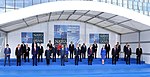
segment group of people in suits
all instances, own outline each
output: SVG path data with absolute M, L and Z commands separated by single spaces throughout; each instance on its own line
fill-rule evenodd
M 87 47 L 84 42 L 83 45 L 79 44 L 76 46 L 75 46 L 72 41 L 69 45 L 69 48 L 67 45 L 63 45 L 60 43 L 57 45 L 52 45 L 51 41 L 50 39 L 47 45 L 47 48 L 45 50 L 46 63 L 48 65 L 50 65 L 50 61 L 52 58 L 52 62 L 56 62 L 56 55 L 61 58 L 61 66 L 65 66 L 65 62 L 68 62 L 68 55 L 70 51 L 70 59 L 76 58 L 75 59 L 75 65 L 78 65 L 79 60 L 81 63 L 83 58 L 84 59 L 86 58 L 86 54 L 87 52 L 88 64 L 88 65 L 92 65 L 93 59 L 95 58 L 96 60 L 97 56 L 97 50 L 98 46 L 95 40 L 93 45 L 92 43 L 87 49 Z M 25 61 L 24 62 L 28 61 L 28 62 L 30 61 L 29 57 L 30 47 L 28 47 L 28 44 L 24 44 L 24 42 L 21 43 L 23 44 L 18 44 L 15 51 L 16 58 L 17 64 L 15 65 L 20 66 L 21 66 L 21 59 Z M 43 57 L 44 49 L 40 42 L 39 45 L 39 47 L 35 41 L 32 44 L 31 52 L 32 56 L 33 66 L 37 66 L 37 61 L 39 62 L 43 62 Z M 112 64 L 116 64 L 116 61 L 118 61 L 121 49 L 121 45 L 120 47 L 119 42 L 117 42 L 117 43 L 112 50 L 111 54 L 112 56 Z M 111 44 L 107 43 L 106 44 L 102 46 L 100 54 L 102 59 L 102 64 L 106 63 L 105 62 L 105 58 L 108 59 L 109 59 L 110 45 Z M 130 57 L 132 53 L 130 46 L 127 42 L 123 49 L 124 51 L 124 59 L 126 62 L 126 64 L 130 64 Z M 8 63 L 10 66 L 10 59 L 11 49 L 10 49 L 8 44 L 7 44 L 5 49 L 4 50 L 5 58 L 4 62 L 4 66 L 6 65 L 6 61 L 8 57 Z M 142 53 L 142 49 L 139 44 L 139 46 L 136 50 L 137 60 L 137 64 L 140 64 L 140 60 Z M 27 61 L 26 59 L 27 57 Z
M 112 58 L 112 64 L 116 64 L 117 60 L 118 61 L 120 55 L 121 49 L 121 45 L 120 47 L 119 42 L 117 42 L 117 44 L 113 47 L 111 52 Z M 132 51 L 129 44 L 127 42 L 123 49 L 124 55 L 124 62 L 125 60 L 127 65 L 128 63 L 130 66 L 130 58 L 132 54 Z M 107 43 L 104 45 L 103 46 L 101 49 L 101 52 L 102 64 L 104 64 L 105 58 L 109 59 L 110 45 Z M 141 60 L 140 62 L 142 53 L 142 48 L 140 47 L 140 43 L 136 49 L 136 54 L 137 58 L 136 61 L 137 59 L 137 64 L 141 64 Z

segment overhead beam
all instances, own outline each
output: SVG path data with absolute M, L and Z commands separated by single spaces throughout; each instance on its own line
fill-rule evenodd
M 75 9 L 74 12 L 68 16 L 69 17 L 65 20 L 68 20 L 71 16 L 72 15 L 77 11 Z
M 48 21 L 50 21 L 51 16 L 52 12 L 49 13 Z
M 37 14 L 36 16 L 38 24 L 39 23 L 39 19 Z
M 64 10 L 63 10 L 57 20 L 59 20 L 64 12 Z
M 79 18 L 76 19 L 76 21 L 81 18 L 82 16 L 86 15 L 91 10 L 88 10 L 86 13 L 83 14 L 81 12 L 80 14 L 78 13 L 79 15 L 81 15 Z M 77 15 L 75 14 L 75 15 Z M 82 15 L 81 14 L 82 14 Z
M 26 19 L 22 19 L 25 23 L 28 27 L 29 26 L 25 20 Z
M 85 21 L 87 22 L 91 20 L 96 17 L 97 17 L 105 12 L 102 12 L 98 14 L 91 18 Z

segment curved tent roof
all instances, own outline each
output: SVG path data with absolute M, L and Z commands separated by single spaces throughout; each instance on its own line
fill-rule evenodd
M 40 4 L 32 6 L 17 10 L 1 14 L 0 15 L 0 30 L 6 32 L 11 32 L 20 29 L 24 28 L 37 24 L 45 22 L 54 21 L 66 20 L 69 21 L 77 21 L 91 24 L 99 27 L 113 32 L 119 34 L 123 34 L 132 32 L 136 32 L 150 30 L 150 24 L 148 20 L 150 20 L 150 18 L 149 17 L 130 10 L 117 6 L 109 4 L 99 2 L 83 1 L 59 1 L 55 2 L 52 2 Z

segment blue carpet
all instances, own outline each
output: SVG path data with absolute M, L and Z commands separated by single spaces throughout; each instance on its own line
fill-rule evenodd
M 144 60 L 141 65 L 139 65 L 135 64 L 136 60 L 135 59 L 131 59 L 131 65 L 126 65 L 123 59 L 119 59 L 119 60 L 116 65 L 112 65 L 111 63 L 111 59 L 107 59 L 104 65 L 102 65 L 100 59 L 94 59 L 93 65 L 87 65 L 87 59 L 84 59 L 83 62 L 79 62 L 79 65 L 77 66 L 74 65 L 74 60 L 70 60 L 69 58 L 69 62 L 66 62 L 65 66 L 60 66 L 60 58 L 59 60 L 58 58 L 56 63 L 52 62 L 51 63 L 48 67 L 47 64 L 46 66 L 45 59 L 43 63 L 41 62 L 38 63 L 38 66 L 32 66 L 32 62 L 27 63 L 23 62 L 22 61 L 22 66 L 16 66 L 16 61 L 15 59 L 11 59 L 11 66 L 3 66 L 3 61 L 1 58 L 0 63 L 0 77 L 35 77 L 150 77 L 150 65 L 144 63 Z

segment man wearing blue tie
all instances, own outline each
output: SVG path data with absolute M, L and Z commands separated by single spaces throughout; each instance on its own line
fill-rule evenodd
M 10 59 L 11 49 L 10 49 L 8 44 L 6 44 L 6 48 L 4 50 L 5 58 L 4 65 L 5 67 L 6 63 L 7 57 L 8 59 L 8 63 L 10 67 Z

